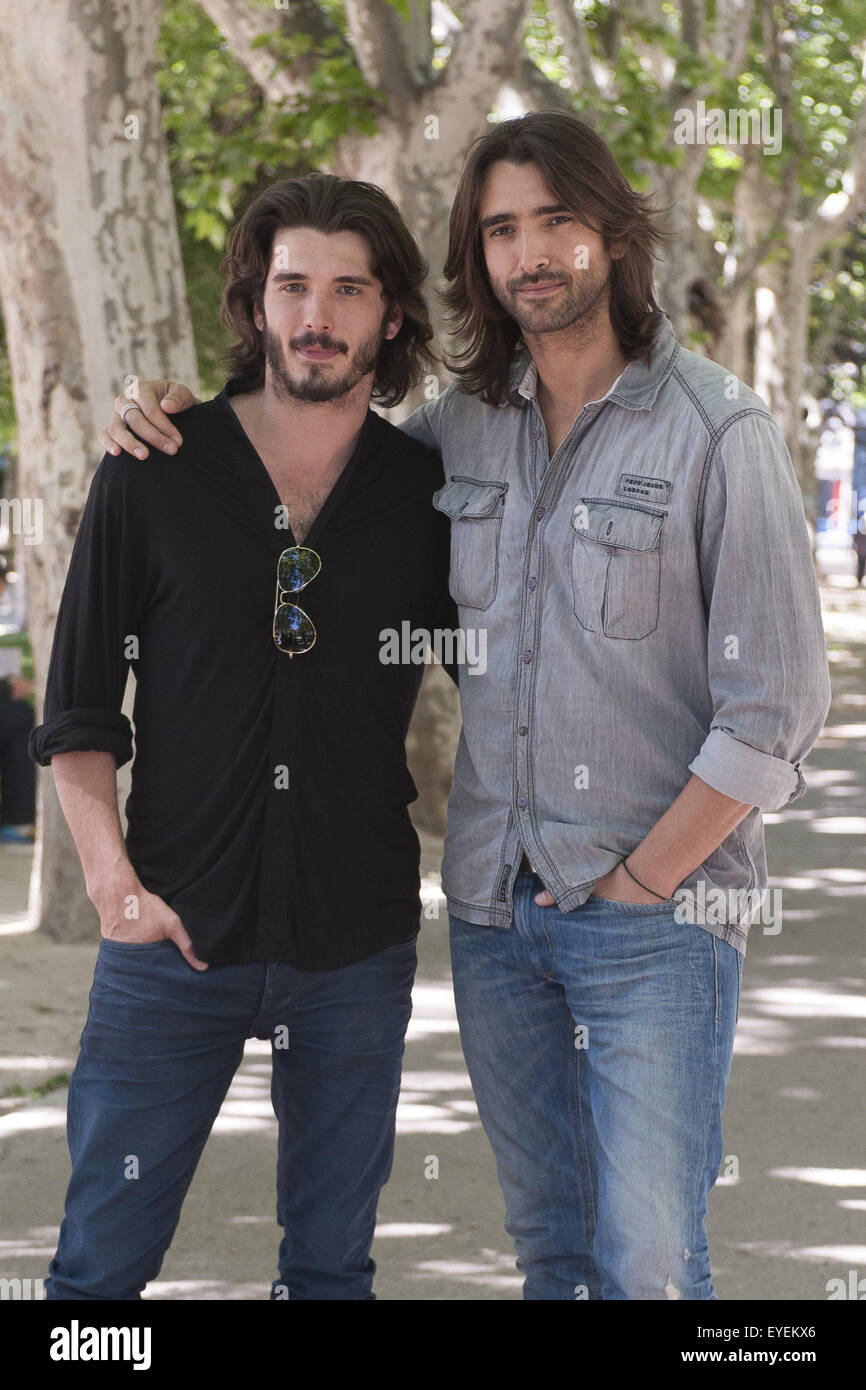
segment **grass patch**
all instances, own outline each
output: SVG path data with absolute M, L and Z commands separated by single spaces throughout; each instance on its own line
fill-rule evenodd
M 70 1076 L 66 1073 L 58 1073 L 35 1086 L 29 1087 L 17 1084 L 12 1086 L 6 1094 L 10 1096 L 25 1099 L 40 1099 L 55 1090 L 69 1086 Z

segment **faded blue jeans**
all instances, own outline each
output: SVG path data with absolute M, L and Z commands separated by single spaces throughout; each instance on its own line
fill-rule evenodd
M 289 964 L 255 962 L 193 971 L 171 941 L 137 944 L 101 940 L 79 1058 L 69 1083 L 68 1138 L 73 1168 L 58 1248 L 45 1286 L 48 1300 L 137 1300 L 143 1287 L 157 1275 L 179 1219 L 182 1201 L 249 1037 L 272 1041 L 272 1101 L 278 1121 L 277 1217 L 284 1230 L 271 1297 L 276 1300 L 371 1300 L 375 1264 L 370 1256 L 379 1192 L 390 1174 L 405 1031 L 409 1020 L 416 955 L 414 938 L 344 968 L 302 973 Z M 214 1201 L 214 1222 L 230 1215 Z
M 722 1154 L 722 1113 L 738 1012 L 743 957 L 737 950 L 697 925 L 677 923 L 674 904 L 625 904 L 593 897 L 567 915 L 533 902 L 543 885 L 538 877 L 522 872 L 516 881 L 513 927 L 496 929 L 450 918 L 453 980 L 462 1044 L 482 1122 L 493 1147 L 526 1299 L 714 1300 L 705 1224 L 708 1194 L 718 1175 Z

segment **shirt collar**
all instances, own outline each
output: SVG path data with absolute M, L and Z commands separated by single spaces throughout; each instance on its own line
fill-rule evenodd
M 660 310 L 649 359 L 630 361 L 602 399 L 611 399 L 631 409 L 652 409 L 659 390 L 672 369 L 678 349 L 678 345 L 670 319 Z M 528 400 L 534 400 L 537 394 L 538 378 L 537 369 L 530 356 L 527 363 L 528 350 L 523 349 L 515 364 L 516 393 Z

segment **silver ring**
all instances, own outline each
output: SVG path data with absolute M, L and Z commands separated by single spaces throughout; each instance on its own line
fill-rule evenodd
M 141 409 L 137 402 L 131 401 L 121 407 L 119 414 L 125 426 L 127 423 L 127 413 L 133 409 Z

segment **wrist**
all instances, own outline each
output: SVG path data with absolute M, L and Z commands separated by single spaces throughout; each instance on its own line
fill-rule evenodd
M 640 886 L 655 901 L 666 901 L 670 899 L 674 890 L 672 886 L 668 892 L 668 882 L 659 871 L 658 866 L 651 866 L 645 870 L 639 862 L 634 862 L 633 855 L 626 855 L 618 867 L 622 869 L 628 880 L 635 887 Z
M 86 889 L 88 897 L 100 914 L 108 908 L 115 908 L 130 894 L 140 892 L 141 885 L 137 874 L 128 859 L 116 861 L 110 865 L 102 865 L 91 875 L 86 878 Z

